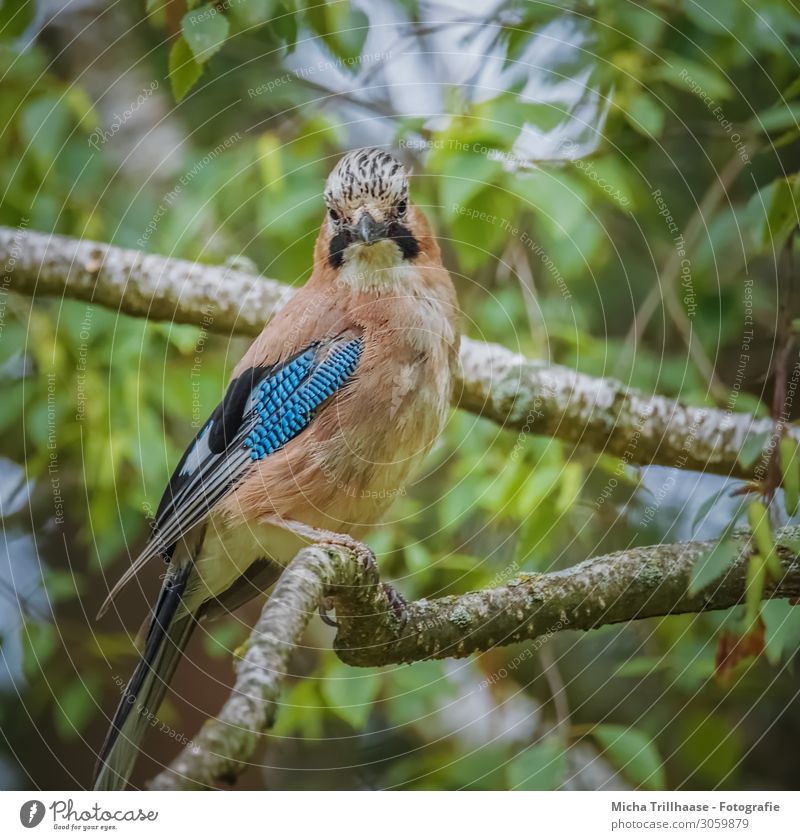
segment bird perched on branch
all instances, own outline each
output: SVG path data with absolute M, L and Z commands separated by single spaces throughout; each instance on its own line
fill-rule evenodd
M 159 556 L 168 562 L 167 572 L 143 640 L 142 657 L 125 690 L 100 753 L 95 784 L 96 789 L 123 789 L 132 771 L 142 736 L 155 719 L 167 686 L 196 622 L 234 609 L 272 585 L 299 549 L 312 542 L 345 545 L 367 562 L 375 560 L 359 540 L 375 525 L 438 437 L 446 420 L 459 343 L 458 313 L 454 289 L 424 214 L 410 202 L 408 176 L 402 164 L 384 150 L 369 148 L 347 153 L 330 173 L 324 193 L 327 210 L 315 246 L 313 271 L 308 282 L 264 329 L 236 367 L 226 394 L 179 462 L 156 512 L 152 538 L 108 596 L 100 614 L 148 561 Z

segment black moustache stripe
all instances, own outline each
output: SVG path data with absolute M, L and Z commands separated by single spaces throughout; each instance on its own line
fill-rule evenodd
M 344 252 L 346 248 L 351 242 L 351 237 L 347 232 L 341 231 L 333 236 L 330 243 L 329 252 L 329 264 L 334 268 L 339 268 L 343 265 L 344 259 Z
M 404 260 L 413 260 L 419 255 L 420 251 L 419 243 L 408 228 L 398 222 L 394 222 L 389 225 L 386 238 L 396 243 L 399 247 Z M 354 241 L 347 231 L 341 231 L 332 237 L 329 248 L 329 264 L 334 268 L 340 268 L 344 261 L 344 250 Z
M 420 251 L 419 243 L 408 228 L 398 222 L 392 222 L 389 227 L 388 232 L 388 237 L 398 245 L 405 260 L 413 260 L 419 255 Z

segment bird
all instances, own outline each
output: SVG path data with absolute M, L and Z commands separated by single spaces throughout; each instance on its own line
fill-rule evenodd
M 461 321 L 455 289 L 426 215 L 409 197 L 409 174 L 402 162 L 385 149 L 369 147 L 347 152 L 330 171 L 322 195 L 325 212 L 313 251 L 313 267 L 308 280 L 260 333 L 235 367 L 223 398 L 179 460 L 158 505 L 148 542 L 104 600 L 100 617 L 148 562 L 159 557 L 167 563 L 161 590 L 141 634 L 141 657 L 124 690 L 99 753 L 94 780 L 95 790 L 122 790 L 128 785 L 144 734 L 155 721 L 168 684 L 196 623 L 224 615 L 268 590 L 301 547 L 316 543 L 345 546 L 365 562 L 375 561 L 362 539 L 378 524 L 444 430 L 458 366 Z

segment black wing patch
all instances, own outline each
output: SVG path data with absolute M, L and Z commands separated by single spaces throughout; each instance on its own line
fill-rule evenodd
M 252 392 L 274 369 L 270 367 L 252 367 L 230 382 L 224 398 L 217 406 L 206 423 L 185 451 L 172 475 L 159 504 L 154 520 L 154 531 L 164 522 L 166 509 L 174 507 L 174 500 L 191 480 L 192 471 L 186 468 L 187 460 L 192 456 L 197 457 L 203 448 L 203 443 L 198 444 L 203 437 L 211 455 L 222 454 L 235 439 L 243 418 L 245 407 Z

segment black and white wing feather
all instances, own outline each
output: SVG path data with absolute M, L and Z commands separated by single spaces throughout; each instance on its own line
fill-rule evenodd
M 279 450 L 310 425 L 318 408 L 354 374 L 363 349 L 361 338 L 340 338 L 324 342 L 315 342 L 280 365 L 251 368 L 232 381 L 224 398 L 183 455 L 163 495 L 154 519 L 152 537 L 128 570 L 110 592 L 99 613 L 103 614 L 121 589 L 152 557 L 161 556 L 168 561 L 177 541 L 206 517 L 215 505 L 243 478 L 254 463 Z

